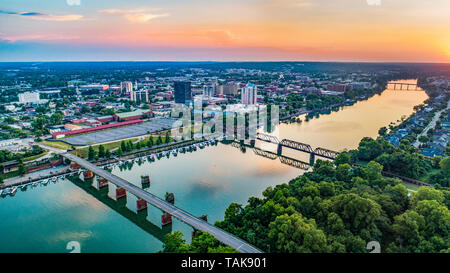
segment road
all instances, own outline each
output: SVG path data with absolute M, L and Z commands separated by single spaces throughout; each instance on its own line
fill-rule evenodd
M 5 179 L 3 185 L 2 183 L 2 187 L 8 187 L 14 185 L 23 183 L 29 181 L 33 181 L 38 180 L 44 177 L 61 174 L 68 172 L 68 167 L 66 166 L 57 166 L 55 167 L 38 171 L 26 174 L 23 176 L 17 176 L 10 178 Z
M 134 185 L 123 179 L 108 172 L 81 158 L 69 153 L 61 153 L 61 155 L 70 160 L 104 178 L 119 187 L 123 188 L 128 192 L 146 201 L 152 205 L 173 216 L 196 229 L 209 233 L 221 242 L 229 246 L 242 253 L 262 253 L 262 251 L 244 241 L 225 231 L 200 219 L 189 213 L 169 203 L 146 191 Z
M 53 147 L 39 143 L 35 143 L 42 148 L 50 151 L 54 153 L 59 154 L 66 152 L 66 150 L 61 149 Z
M 434 128 L 441 114 L 448 109 L 450 109 L 450 100 L 449 100 L 446 108 L 443 109 L 435 113 L 434 117 L 433 118 L 423 131 L 418 135 L 416 140 L 413 144 L 414 148 L 418 148 L 420 144 L 419 137 L 422 136 L 426 135 L 428 131 L 432 128 Z

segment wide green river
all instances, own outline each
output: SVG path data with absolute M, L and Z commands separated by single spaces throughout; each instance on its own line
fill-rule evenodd
M 0 214 L 2 218 L 0 226 L 0 252 L 70 252 L 66 248 L 69 241 L 80 242 L 81 252 L 156 252 L 162 248 L 162 239 L 167 232 L 178 230 L 184 232 L 186 241 L 190 242 L 192 228 L 175 219 L 171 227 L 161 228 L 161 211 L 149 206 L 146 214 L 137 215 L 107 199 L 94 195 L 92 190 L 82 188 L 68 180 L 61 180 L 44 186 L 30 187 L 25 191 L 18 190 L 15 196 L 0 199 Z M 256 155 L 252 149 L 241 150 L 232 146 L 219 143 L 217 146 L 209 146 L 191 153 L 180 153 L 176 156 L 165 157 L 152 163 L 131 164 L 126 168 L 115 167 L 112 172 L 136 185 L 140 185 L 140 175 L 150 175 L 151 185 L 147 190 L 163 199 L 167 191 L 175 193 L 175 205 L 197 216 L 207 214 L 210 223 L 223 219 L 224 211 L 231 202 L 245 204 L 250 196 L 261 196 L 263 190 L 269 186 L 285 183 L 302 174 L 303 170 L 286 165 L 277 159 L 273 160 Z M 379 128 L 411 114 L 414 106 L 428 99 L 424 91 L 400 91 L 386 90 L 382 94 L 349 106 L 342 107 L 339 111 L 300 123 L 282 124 L 274 131 L 280 139 L 286 138 L 310 144 L 313 148 L 322 147 L 340 151 L 355 148 L 363 136 L 376 137 Z M 288 156 L 308 161 L 308 155 L 297 152 L 285 151 Z M 257 147 L 274 151 L 276 147 L 257 142 Z

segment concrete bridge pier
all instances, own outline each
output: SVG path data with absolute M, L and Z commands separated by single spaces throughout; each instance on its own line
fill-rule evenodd
M 118 187 L 114 184 L 112 183 L 108 183 L 108 197 L 110 197 L 112 199 L 117 201 L 119 198 L 124 197 L 127 195 L 126 192 L 126 190 L 120 187 Z
M 127 200 L 126 207 L 130 210 L 137 214 L 140 211 L 147 209 L 147 202 L 144 200 L 143 200 L 132 194 L 128 194 L 126 197 Z
M 138 198 L 132 194 L 128 194 L 126 197 L 126 207 L 130 210 L 136 213 L 137 213 L 137 202 Z
M 315 162 L 315 154 L 314 153 L 310 153 L 310 165 L 313 166 Z
M 173 224 L 172 223 L 172 215 L 171 215 L 167 213 L 163 213 L 163 215 L 161 217 L 161 224 L 163 227 L 169 225 Z
M 109 183 L 108 188 L 108 197 L 110 197 L 112 199 L 117 201 L 116 193 L 117 187 L 115 184 Z
M 82 171 L 80 175 L 80 179 L 85 182 L 89 180 L 94 178 L 94 175 L 92 171 Z
M 100 188 L 99 181 L 100 177 L 96 176 L 92 179 L 92 183 L 91 186 L 96 189 L 99 190 Z
M 282 155 L 282 150 L 283 146 L 280 144 L 278 144 L 277 151 L 277 153 L 279 156 Z
M 159 226 L 161 219 L 162 212 L 160 209 L 153 206 L 148 206 L 147 209 L 147 214 L 146 219 L 147 221 Z
M 92 187 L 98 190 L 99 190 L 104 187 L 108 186 L 108 182 L 105 178 L 97 176 L 94 176 L 93 180 L 92 178 Z

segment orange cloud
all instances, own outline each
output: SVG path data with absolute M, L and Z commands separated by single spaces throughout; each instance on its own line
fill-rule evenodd
M 70 36 L 54 34 L 41 34 L 21 35 L 13 35 L 9 36 L 4 34 L 0 34 L 0 39 L 7 40 L 12 42 L 21 41 L 37 40 L 44 41 L 67 40 L 72 40 L 81 38 L 78 36 Z
M 102 10 L 99 12 L 106 14 L 116 14 L 121 16 L 128 20 L 128 21 L 136 23 L 145 23 L 151 20 L 158 18 L 170 16 L 170 14 L 168 13 L 161 13 L 159 14 L 147 12 L 146 11 L 145 9 L 131 10 L 125 11 L 114 9 L 108 9 L 106 10 Z

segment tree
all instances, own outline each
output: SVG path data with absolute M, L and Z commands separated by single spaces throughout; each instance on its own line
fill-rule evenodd
M 64 117 L 64 114 L 60 111 L 58 111 L 54 113 L 50 118 L 50 124 L 55 125 L 63 124 L 62 123 Z
M 175 231 L 175 232 L 167 235 L 161 252 L 166 253 L 237 253 L 237 251 L 227 246 L 222 246 L 216 238 L 210 234 L 205 232 L 196 232 L 191 244 L 187 244 L 183 238 L 183 234 L 179 231 Z
M 88 160 L 92 160 L 94 159 L 96 154 L 92 146 L 89 146 L 88 151 Z
M 150 136 L 147 142 L 147 147 L 152 147 L 153 145 L 153 138 L 154 137 Z
M 373 160 L 374 159 L 382 153 L 383 151 L 381 144 L 377 141 L 367 137 L 362 139 L 359 145 L 358 151 L 358 155 L 359 159 L 367 161 Z
M 291 215 L 285 214 L 277 217 L 274 222 L 270 223 L 268 237 L 273 243 L 276 250 L 280 252 L 295 253 L 319 253 L 328 252 L 329 249 L 327 243 L 326 237 L 322 230 L 318 229 L 317 228 L 314 220 L 307 220 L 297 213 L 295 213 Z
M 450 156 L 445 158 L 440 161 L 439 165 L 442 171 L 446 174 L 450 174 Z
M 101 158 L 105 157 L 105 147 L 103 145 L 99 145 L 98 152 L 98 156 Z
M 417 139 L 422 143 L 426 143 L 430 140 L 429 139 L 428 137 L 423 135 L 424 136 L 421 136 Z
M 347 163 L 350 164 L 351 162 L 351 158 L 349 153 L 343 152 L 344 153 L 340 153 L 335 159 L 334 162 L 336 166 L 340 166 L 338 165 L 343 164 Z
M 109 149 L 108 148 L 105 152 L 105 158 L 109 159 L 111 157 L 111 153 Z
M 409 210 L 402 214 L 394 218 L 394 222 L 392 226 L 392 230 L 397 237 L 397 241 L 401 242 L 401 246 L 406 248 L 405 250 L 411 251 L 410 246 L 417 246 L 422 239 L 420 234 L 423 229 L 425 225 L 425 221 L 424 217 L 418 214 L 417 212 Z M 402 249 L 396 249 L 395 252 L 400 252 Z
M 336 196 L 331 199 L 331 210 L 339 215 L 345 224 L 347 229 L 351 231 L 355 234 L 358 234 L 365 230 L 371 231 L 369 230 L 376 227 L 375 222 L 380 219 L 381 213 L 381 208 L 379 204 L 374 201 L 370 199 L 361 197 L 353 193 L 347 193 Z
M 412 202 L 411 202 L 413 207 L 417 205 L 419 201 L 428 200 L 434 200 L 440 203 L 442 203 L 443 202 L 445 198 L 443 192 L 429 187 L 420 187 L 417 192 L 413 195 Z
M 18 169 L 19 175 L 23 175 L 27 172 L 26 171 L 25 167 L 23 163 L 21 163 L 18 165 Z
M 167 131 L 165 137 L 165 143 L 169 143 L 170 141 L 170 135 L 169 131 Z
M 162 139 L 161 135 L 159 135 L 156 142 L 156 145 L 158 145 L 162 144 Z
M 373 161 L 370 161 L 368 164 L 366 169 L 365 170 L 366 175 L 369 180 L 375 180 L 381 178 L 381 173 L 383 169 L 383 166 L 377 162 Z
M 442 157 L 440 156 L 434 156 L 432 160 L 432 164 L 433 168 L 440 168 L 440 163 L 442 159 Z
M 378 132 L 380 136 L 385 136 L 388 130 L 386 127 L 381 127 L 383 128 L 380 128 Z
M 189 248 L 189 247 L 185 242 L 183 238 L 183 234 L 179 231 L 175 231 L 175 232 L 168 234 L 167 233 L 166 239 L 163 245 L 163 248 L 161 252 L 166 253 L 187 253 Z

